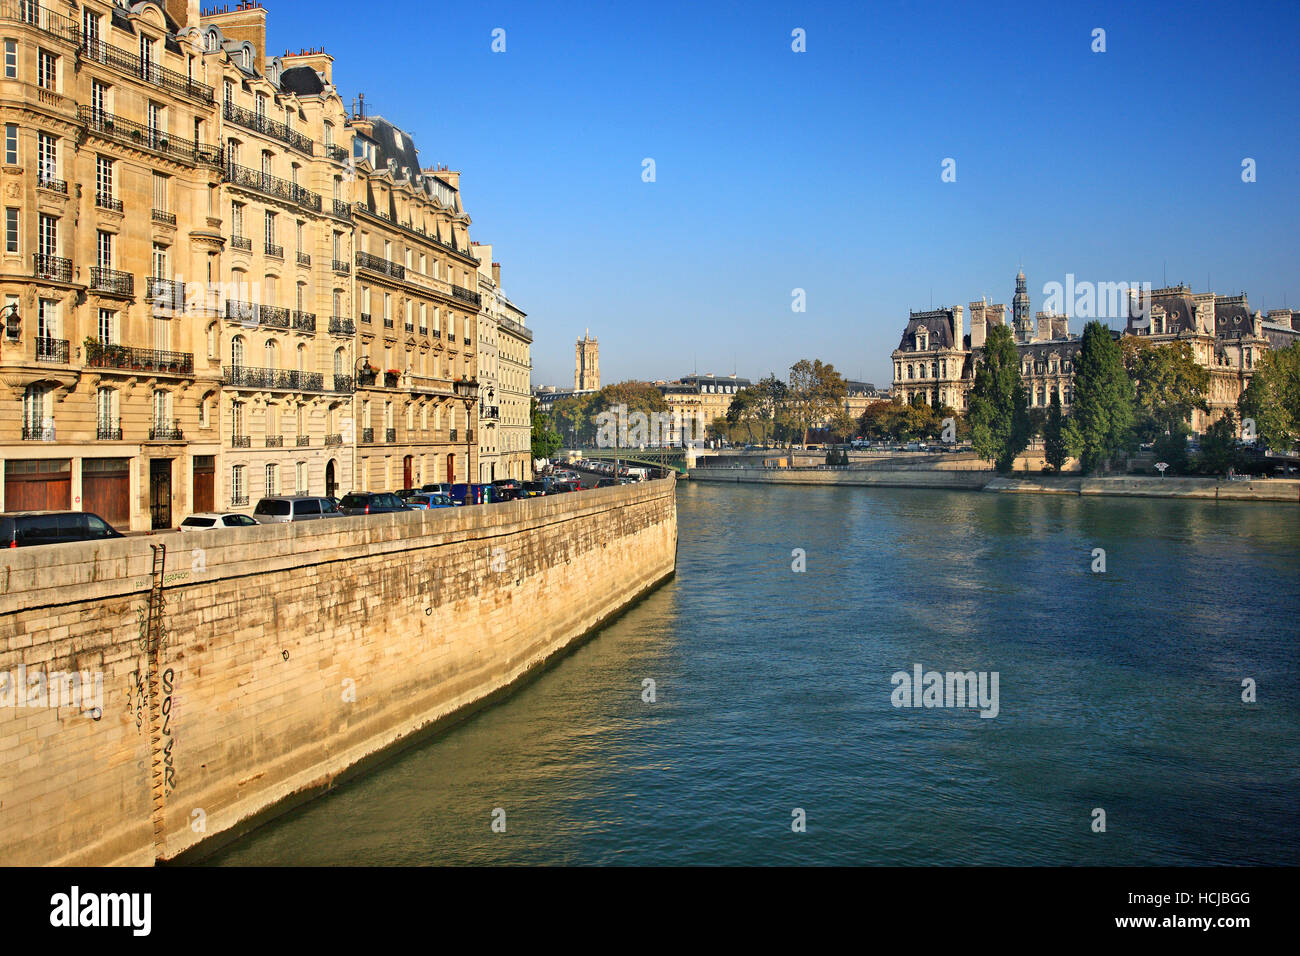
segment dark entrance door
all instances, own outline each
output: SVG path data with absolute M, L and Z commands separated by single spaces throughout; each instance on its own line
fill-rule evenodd
M 210 512 L 214 510 L 215 494 L 215 456 L 195 456 L 193 470 L 193 481 L 192 508 L 193 512 Z
M 454 463 L 455 457 L 454 453 L 447 454 L 447 483 L 455 483 L 455 472 Z
M 325 491 L 326 497 L 335 497 L 337 488 L 335 469 L 335 462 L 331 459 L 327 464 L 325 475 Z
M 149 496 L 151 520 L 152 530 L 163 530 L 171 528 L 171 499 L 172 459 L 151 459 L 150 464 L 150 491 Z
M 413 487 L 413 456 L 407 455 L 404 459 L 403 466 L 404 480 L 403 489 L 409 489 Z

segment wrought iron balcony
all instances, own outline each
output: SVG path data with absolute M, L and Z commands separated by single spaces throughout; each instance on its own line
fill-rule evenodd
M 228 162 L 226 166 L 226 179 L 235 185 L 279 199 L 294 203 L 311 211 L 319 212 L 321 208 L 321 199 L 319 195 L 298 185 L 263 172 Z
M 23 420 L 21 438 L 25 441 L 55 441 L 55 436 L 53 423 L 38 423 Z
M 242 366 L 223 366 L 223 382 L 228 386 L 285 391 L 307 391 L 320 392 L 325 391 L 323 373 L 284 369 L 261 368 Z
M 39 5 L 35 0 L 3 0 L 0 4 L 0 19 L 27 24 L 53 36 L 76 43 L 80 41 L 80 29 L 76 21 Z
M 95 203 L 96 207 L 119 213 L 123 213 L 123 206 L 122 201 L 104 193 L 96 192 Z
M 66 364 L 69 360 L 69 345 L 68 340 L 45 337 L 39 337 L 35 339 L 36 355 L 36 361 L 45 363 Z
M 193 373 L 193 353 L 138 348 L 127 346 L 92 342 L 86 345 L 86 363 L 87 367 L 110 368 L 157 373 L 187 375 Z
M 283 436 L 268 436 L 265 437 L 265 447 L 272 448 L 276 448 L 283 447 Z
M 266 255 L 272 257 L 282 259 L 284 258 L 282 246 L 267 241 L 264 245 L 264 250 Z
M 236 495 L 231 497 L 230 502 L 231 509 L 232 508 L 246 507 L 249 503 L 249 497 L 246 495 Z M 237 447 L 248 447 L 246 446 L 234 446 Z
M 355 391 L 355 379 L 352 375 L 335 374 L 333 377 L 333 392 L 350 393 Z
M 361 429 L 361 436 L 360 440 L 362 444 L 370 444 L 374 442 L 374 431 L 373 427 L 369 427 Z
M 313 332 L 316 330 L 316 315 L 313 313 L 298 311 L 292 313 L 292 327 L 296 330 L 300 331 Z
M 298 435 L 296 442 L 296 447 L 309 447 L 311 440 L 309 435 Z
M 420 325 L 419 330 L 420 335 L 428 335 L 428 330 L 427 326 Z
M 391 318 L 383 318 L 383 324 L 384 328 L 389 329 L 394 328 L 394 320 Z
M 156 421 L 150 429 L 149 440 L 154 441 L 179 441 L 184 440 L 183 432 L 178 421 Z
M 99 422 L 97 425 L 97 440 L 104 441 L 122 441 L 122 430 L 119 423 L 105 422 Z
M 155 307 L 174 310 L 182 310 L 185 305 L 185 288 L 184 283 L 168 279 L 156 277 L 148 277 L 146 285 L 146 295 L 153 303 Z
M 155 128 L 88 106 L 78 106 L 78 120 L 89 132 L 102 139 L 106 139 L 135 148 L 149 151 L 191 166 L 201 163 L 220 166 L 222 154 L 218 148 Z
M 368 313 L 360 313 L 360 319 L 363 324 L 371 324 L 371 315 Z
M 480 420 L 490 420 L 499 419 L 499 406 L 485 406 L 480 406 Z
M 396 443 L 396 428 L 387 428 L 385 431 L 385 441 L 388 443 Z
M 356 330 L 355 322 L 349 317 L 332 316 L 329 321 L 329 332 L 335 334 L 354 335 Z
M 324 445 L 327 447 L 342 446 L 342 435 L 337 433 L 334 434 L 326 434 L 324 441 Z
M 34 256 L 34 269 L 36 278 L 67 282 L 72 282 L 72 263 L 70 259 L 37 253 Z
M 92 291 L 122 296 L 131 296 L 135 293 L 133 286 L 134 282 L 132 274 L 115 270 L 109 268 L 96 266 L 90 269 L 90 287 Z
M 66 181 L 56 179 L 43 173 L 38 172 L 37 179 L 37 186 L 39 188 L 67 195 L 67 185 Z
M 212 87 L 150 61 L 144 61 L 140 57 L 96 39 L 86 37 L 81 40 L 80 58 L 112 67 L 127 75 L 137 77 L 147 82 L 199 102 L 209 104 L 215 101 Z
M 457 441 L 457 429 L 453 428 L 449 430 L 449 440 L 453 442 Z
M 233 435 L 231 442 L 232 448 L 251 448 L 251 437 L 247 435 Z M 247 497 L 243 497 L 242 503 L 247 504 Z M 233 502 L 238 499 L 232 499 Z
M 176 215 L 166 211 L 154 208 L 151 212 L 151 217 L 154 222 L 167 225 L 175 226 L 177 222 Z
M 442 338 L 442 333 L 440 329 L 435 328 L 432 332 L 433 338 L 438 339 Z
M 350 203 L 342 200 L 333 199 L 333 213 L 335 217 L 350 220 L 352 217 L 352 208 Z
M 251 238 L 243 236 L 231 236 L 232 248 L 247 251 L 251 251 L 252 245 Z
M 408 333 L 414 333 L 414 325 L 410 322 L 405 322 L 404 325 L 404 330 Z
M 310 267 L 312 262 L 311 255 L 301 252 L 297 252 L 297 262 L 299 266 Z
M 452 290 L 453 297 L 472 303 L 477 306 L 480 305 L 481 299 L 480 294 L 459 286 L 453 285 Z
M 395 263 L 381 257 L 364 252 L 356 252 L 356 263 L 358 268 L 363 268 L 383 274 L 400 280 L 405 278 L 405 267 L 399 263 Z
M 284 124 L 268 117 L 227 102 L 223 104 L 223 116 L 225 120 L 279 140 L 309 156 L 313 155 L 313 141 L 291 129 Z
M 350 265 L 347 261 L 334 259 L 333 262 L 333 271 L 337 273 L 346 275 L 350 273 L 351 269 Z
M 334 161 L 346 163 L 351 155 L 347 148 L 333 144 L 330 144 L 325 147 L 326 156 Z
M 470 337 L 464 337 L 463 344 L 467 346 L 472 344 Z

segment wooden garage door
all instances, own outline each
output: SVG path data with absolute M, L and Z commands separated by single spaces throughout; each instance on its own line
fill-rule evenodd
M 130 525 L 130 458 L 85 458 L 82 464 L 82 484 L 83 510 L 97 514 L 118 530 L 128 529 Z
M 42 459 L 38 460 L 6 460 L 5 465 L 5 478 L 4 511 L 70 510 L 71 468 L 71 459 Z
M 193 463 L 193 483 L 191 509 L 193 513 L 210 512 L 214 510 L 215 456 L 195 456 Z

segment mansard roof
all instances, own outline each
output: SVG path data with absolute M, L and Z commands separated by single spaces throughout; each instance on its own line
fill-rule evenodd
M 923 328 L 927 330 L 927 350 L 948 349 L 959 347 L 954 341 L 954 331 L 953 310 L 948 308 L 918 313 L 912 312 L 899 344 L 898 351 L 916 351 L 915 338 L 917 331 Z
M 1249 333 L 1253 328 L 1252 315 L 1246 300 L 1246 294 L 1236 296 L 1215 296 L 1215 335 L 1233 335 L 1241 333 Z
M 317 95 L 324 92 L 325 87 L 318 72 L 310 66 L 298 66 L 284 69 L 280 78 L 281 91 L 302 95 Z

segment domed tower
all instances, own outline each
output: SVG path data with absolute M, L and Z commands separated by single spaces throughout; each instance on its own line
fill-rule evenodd
M 1027 280 L 1022 268 L 1016 277 L 1016 289 L 1013 299 L 1013 332 L 1017 342 L 1028 342 L 1032 340 L 1034 332 L 1033 320 L 1030 308 L 1030 299 L 1027 289 Z

